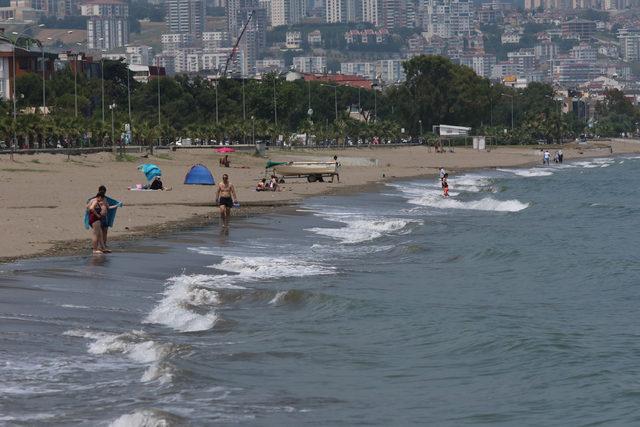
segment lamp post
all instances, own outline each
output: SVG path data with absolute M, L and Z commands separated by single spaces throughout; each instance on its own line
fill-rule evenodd
M 156 62 L 156 72 L 157 86 L 158 108 L 158 144 L 160 147 L 161 143 L 161 134 L 160 136 L 161 130 L 161 103 L 160 80 L 160 74 L 159 57 Z
M 422 140 L 422 136 L 423 132 L 422 121 L 423 120 L 419 119 L 419 124 L 420 134 L 419 141 L 421 144 Z
M 106 51 L 106 49 L 102 49 L 101 64 L 101 101 L 102 117 L 102 121 L 104 127 L 105 117 L 105 106 L 104 85 L 104 54 Z M 100 38 L 101 41 L 104 38 Z
M 215 106 L 216 108 L 215 113 L 216 121 L 216 125 L 219 125 L 219 118 L 218 95 L 218 91 L 219 79 L 215 84 Z
M 245 79 L 244 75 L 241 77 L 242 81 L 242 98 L 243 118 L 243 142 L 246 146 L 246 133 L 244 125 L 246 121 L 246 111 L 245 90 Z
M 114 103 L 109 105 L 109 108 L 111 112 L 111 144 L 113 148 L 115 142 L 114 137 L 114 109 L 116 108 L 116 104 Z
M 377 122 L 377 89 L 374 87 L 374 123 Z
M 251 117 L 252 123 L 252 142 L 255 147 L 255 116 L 252 115 Z
M 13 68 L 13 85 L 12 89 L 13 105 L 13 126 L 14 130 L 13 135 L 13 142 L 12 146 L 17 144 L 16 126 L 17 116 L 16 83 L 16 53 L 17 43 L 20 38 L 29 30 L 35 27 L 37 25 L 31 25 L 19 33 L 15 32 L 11 33 L 16 36 L 15 41 L 11 44 L 13 44 L 12 54 Z M 40 43 L 42 50 L 43 58 L 44 60 L 44 51 L 42 47 L 42 43 L 38 40 L 35 40 Z M 44 24 L 38 24 L 37 27 L 44 27 Z M 44 96 L 44 90 L 42 95 Z M 44 62 L 43 67 L 44 69 Z
M 78 58 L 79 52 L 76 52 L 74 56 L 74 64 L 75 62 L 74 71 L 74 98 L 75 116 L 77 119 L 78 115 L 78 109 L 77 88 L 77 76 Z M 79 42 L 75 43 L 79 46 L 82 46 L 82 43 Z
M 274 73 L 273 86 L 273 94 L 274 114 L 274 123 L 277 128 L 277 107 L 276 88 L 276 76 Z
M 337 85 L 334 85 L 322 84 L 322 86 L 334 88 L 334 102 L 335 118 L 336 123 L 338 120 L 338 115 L 337 96 Z
M 502 94 L 502 96 L 505 96 L 511 98 L 511 129 L 513 132 L 514 128 L 514 95 L 508 94 Z
M 129 123 L 131 127 L 131 100 L 130 81 L 130 70 L 128 62 L 127 63 L 127 81 L 128 101 L 128 111 Z
M 558 101 L 558 112 L 557 129 L 557 133 L 558 143 L 560 144 L 562 143 L 561 126 L 562 116 L 563 98 L 559 95 L 557 99 L 552 95 L 545 95 L 545 98 L 551 99 L 553 101 Z

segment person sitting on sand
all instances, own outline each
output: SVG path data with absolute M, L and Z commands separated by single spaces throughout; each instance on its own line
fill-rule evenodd
M 268 188 L 270 191 L 278 191 L 278 181 L 276 175 L 271 175 L 271 178 L 269 183 Z
M 227 154 L 224 157 L 219 159 L 219 163 L 221 167 L 230 167 L 230 161 Z
M 256 191 L 266 191 L 267 189 L 266 178 L 262 178 L 257 184 L 256 187 Z

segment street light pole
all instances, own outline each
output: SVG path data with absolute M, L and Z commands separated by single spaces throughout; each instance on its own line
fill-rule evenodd
M 131 96 L 130 87 L 130 72 L 129 65 L 127 62 L 127 80 L 128 100 L 128 108 L 129 122 L 130 127 L 131 125 L 131 99 L 130 94 Z
M 254 146 L 255 144 L 255 118 L 252 114 L 251 118 L 252 122 L 252 142 Z
M 502 94 L 502 96 L 505 96 L 511 98 L 511 129 L 513 132 L 514 128 L 514 100 L 515 96 L 510 94 Z
M 337 94 L 337 86 L 334 86 L 334 100 L 335 116 L 335 120 L 337 123 L 338 119 L 338 113 Z
M 46 80 L 45 75 L 45 63 L 44 46 L 42 42 L 40 42 L 41 51 L 42 55 L 42 78 L 43 82 L 42 93 L 42 101 L 43 105 L 42 110 L 42 114 L 45 115 L 46 109 L 46 89 L 45 85 Z
M 276 77 L 274 74 L 273 87 L 273 91 L 274 111 L 274 121 L 276 128 L 277 126 L 277 107 L 276 88 Z
M 115 142 L 114 137 L 114 110 L 116 106 L 115 102 L 114 104 L 109 104 L 109 108 L 111 112 L 111 120 L 112 124 L 111 129 L 112 130 L 111 135 L 111 144 L 113 148 Z
M 377 122 L 377 91 L 374 87 L 374 122 Z
M 105 119 L 105 106 L 104 85 L 104 57 L 102 57 L 101 60 L 101 91 L 102 121 L 104 127 Z
M 215 95 L 216 117 L 216 125 L 220 124 L 219 123 L 219 118 L 218 99 L 218 88 L 219 82 L 218 80 L 215 84 Z
M 246 133 L 244 125 L 245 125 L 246 121 L 246 111 L 245 90 L 245 79 L 243 75 L 242 78 L 242 98 L 243 118 L 243 142 L 246 146 Z
M 160 80 L 160 72 L 159 59 L 157 60 L 156 69 L 157 88 L 158 104 L 158 146 L 162 145 L 161 144 L 161 103 Z
M 16 65 L 16 53 L 17 43 L 21 36 L 25 35 L 26 32 L 34 27 L 34 24 L 24 29 L 21 33 L 13 32 L 13 34 L 17 36 L 13 44 L 12 54 L 13 68 L 13 85 L 12 89 L 13 105 L 13 142 L 12 147 L 17 144 L 16 124 L 17 118 L 17 111 L 16 88 L 16 74 L 17 70 Z M 41 41 L 37 40 L 39 42 L 42 49 L 43 58 L 44 60 L 44 52 Z M 44 27 L 44 24 L 38 24 L 37 27 Z M 43 71 L 44 69 L 44 62 L 43 64 Z M 44 84 L 44 78 L 43 80 L 43 86 Z M 44 102 L 44 96 L 43 98 L 43 104 Z

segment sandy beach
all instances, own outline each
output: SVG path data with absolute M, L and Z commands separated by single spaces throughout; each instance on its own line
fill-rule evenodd
M 95 194 L 99 185 L 107 185 L 109 196 L 124 202 L 124 208 L 118 210 L 116 223 L 109 235 L 115 240 L 134 239 L 217 222 L 219 213 L 213 203 L 215 187 L 183 185 L 184 176 L 193 164 L 202 163 L 211 170 L 216 180 L 227 172 L 237 191 L 242 208 L 234 210 L 234 216 L 244 216 L 292 205 L 309 196 L 365 189 L 378 182 L 411 177 L 435 175 L 438 167 L 442 166 L 452 173 L 476 168 L 512 167 L 539 163 L 541 159 L 540 147 L 501 147 L 481 152 L 466 148 L 456 148 L 454 152 L 436 153 L 420 147 L 381 147 L 334 150 L 268 151 L 268 157 L 275 161 L 314 159 L 329 161 L 336 153 L 341 163 L 340 183 L 309 183 L 303 179 L 288 179 L 280 192 L 258 192 L 254 190 L 256 182 L 265 175 L 266 159 L 243 153 L 230 154 L 231 168 L 219 167 L 220 155 L 209 149 L 192 149 L 173 152 L 164 150 L 144 158 L 139 154 L 132 154 L 130 161 L 116 161 L 114 154 L 104 153 L 68 157 L 62 154 L 15 155 L 12 162 L 7 154 L 0 156 L 0 219 L 2 234 L 0 242 L 0 263 L 28 257 L 91 252 L 90 232 L 84 229 L 82 222 L 86 200 Z M 640 141 L 616 140 L 599 144 L 563 146 L 565 162 L 582 157 L 603 157 L 617 154 L 640 152 Z M 127 188 L 146 181 L 137 166 L 143 163 L 155 163 L 162 169 L 164 186 L 171 186 L 173 191 L 137 192 Z M 552 154 L 557 148 L 550 146 Z

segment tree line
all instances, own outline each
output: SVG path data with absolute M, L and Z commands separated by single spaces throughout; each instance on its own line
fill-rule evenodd
M 222 141 L 242 141 L 288 139 L 296 133 L 314 135 L 316 140 L 343 143 L 347 140 L 368 142 L 375 137 L 386 140 L 433 139 L 432 126 L 443 124 L 473 127 L 473 134 L 492 136 L 496 142 L 521 144 L 572 138 L 587 132 L 607 136 L 636 131 L 639 110 L 619 91 L 609 91 L 595 109 L 596 120 L 590 124 L 573 113 L 565 114 L 550 85 L 534 82 L 524 89 L 513 89 L 477 76 L 470 68 L 458 65 L 441 56 L 419 56 L 404 63 L 407 80 L 400 84 L 370 90 L 298 80 L 289 81 L 275 74 L 264 75 L 262 79 L 222 78 L 215 83 L 198 76 L 180 75 L 142 83 L 135 81 L 123 62 L 104 60 L 104 103 L 102 95 L 103 79 L 99 76 L 90 78 L 69 68 L 55 74 L 46 81 L 46 104 L 50 111 L 49 115 L 29 114 L 42 104 L 42 78 L 35 73 L 17 77 L 16 87 L 18 115 L 14 121 L 12 101 L 0 102 L 0 137 L 6 145 L 15 138 L 17 146 L 106 145 L 119 142 L 126 122 L 131 124 L 134 143 L 144 145 L 167 144 L 181 138 Z M 158 94 L 160 94 L 160 112 L 158 116 Z

